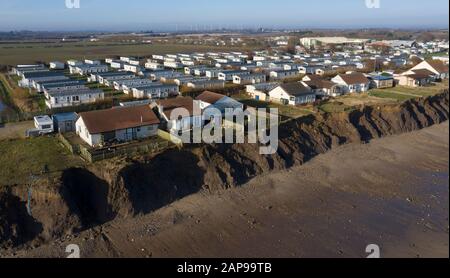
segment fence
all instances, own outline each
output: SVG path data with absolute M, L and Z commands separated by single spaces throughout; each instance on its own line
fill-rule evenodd
M 162 151 L 171 147 L 170 141 L 160 136 L 155 138 L 150 138 L 146 141 L 136 142 L 108 147 L 109 148 L 97 149 L 92 149 L 89 147 L 79 144 L 72 143 L 62 134 L 58 134 L 57 137 L 60 141 L 72 154 L 81 156 L 85 160 L 91 163 L 103 160 L 112 158 L 123 155 L 130 155 L 142 153 L 156 153 Z
M 80 154 L 80 146 L 75 144 L 70 143 L 62 134 L 58 134 L 57 137 L 60 141 L 71 153 L 77 155 L 75 154 Z
M 123 155 L 131 155 L 141 153 L 156 153 L 162 151 L 166 149 L 170 146 L 169 142 L 164 140 L 153 140 L 149 141 L 143 142 L 118 147 L 114 147 L 102 149 L 89 150 L 86 146 L 80 146 L 79 150 L 80 156 L 86 160 L 91 163 L 103 160 L 112 158 Z

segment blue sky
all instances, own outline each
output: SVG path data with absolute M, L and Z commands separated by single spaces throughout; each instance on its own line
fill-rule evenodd
M 67 9 L 64 0 L 0 0 L 0 30 L 4 31 L 25 29 L 30 30 L 70 31 L 83 30 L 113 31 L 130 30 L 179 30 L 254 27 L 277 28 L 357 28 L 374 27 L 413 28 L 448 27 L 449 15 L 449 0 L 379 0 L 381 5 L 379 9 L 367 9 L 365 0 L 228 0 L 224 1 L 206 0 L 80 0 L 81 5 L 80 9 Z

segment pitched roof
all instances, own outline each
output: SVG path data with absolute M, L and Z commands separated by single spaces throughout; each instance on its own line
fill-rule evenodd
M 369 80 L 361 73 L 353 73 L 349 74 L 343 74 L 339 75 L 344 81 L 346 83 L 349 85 L 368 83 L 369 83 Z
M 205 91 L 196 98 L 196 100 L 198 100 L 211 104 L 213 104 L 217 102 L 223 98 L 227 96 L 220 94 L 208 91 Z
M 80 117 L 81 117 L 90 134 L 95 134 L 130 128 L 133 128 L 150 125 L 158 124 L 161 122 L 147 104 L 142 106 L 126 107 L 125 108 L 117 107 L 106 110 L 100 110 L 80 113 Z
M 170 116 L 173 111 L 174 110 L 178 108 L 184 108 L 188 110 L 190 115 L 193 115 L 193 109 L 194 107 L 193 102 L 194 100 L 190 97 L 176 97 L 178 98 L 174 98 L 156 101 L 158 105 L 163 108 L 163 113 L 168 117 L 166 118 L 170 118 Z
M 429 78 L 431 76 L 435 76 L 435 73 L 432 72 L 426 69 L 421 69 L 417 70 L 413 70 L 414 73 L 412 74 L 407 74 L 408 77 L 416 79 L 420 79 Z
M 442 61 L 436 60 L 428 60 L 430 61 L 426 61 L 429 65 L 433 67 L 436 71 L 440 73 L 441 74 L 450 72 L 449 71 L 449 67 L 445 65 Z
M 331 81 L 330 81 L 323 79 L 314 79 L 310 81 L 305 81 L 305 85 L 306 84 L 313 89 L 322 89 L 320 88 L 330 89 L 334 86 L 338 85 L 337 84 Z
M 302 83 L 298 82 L 293 82 L 295 83 L 289 83 L 281 84 L 280 87 L 287 93 L 292 96 L 298 96 L 312 94 L 308 87 L 304 86 Z

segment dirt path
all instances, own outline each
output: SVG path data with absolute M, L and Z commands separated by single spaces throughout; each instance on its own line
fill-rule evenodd
M 29 129 L 34 128 L 34 124 L 33 121 L 23 121 L 25 122 L 12 123 L 8 123 L 3 126 L 0 126 L 0 140 L 8 139 L 12 139 L 25 138 L 26 132 Z
M 449 257 L 449 196 L 448 177 L 449 124 L 445 123 L 420 131 L 373 141 L 366 145 L 347 145 L 320 156 L 303 166 L 257 178 L 245 186 L 215 194 L 197 194 L 183 199 L 154 213 L 136 218 L 117 220 L 99 228 L 33 250 L 17 252 L 16 256 L 27 257 L 65 256 L 64 251 L 68 244 L 75 243 L 80 245 L 82 257 L 309 257 L 366 257 L 365 249 L 368 244 L 380 245 L 382 257 Z

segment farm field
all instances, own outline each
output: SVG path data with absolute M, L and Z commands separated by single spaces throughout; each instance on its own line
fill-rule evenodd
M 114 56 L 131 56 L 142 57 L 154 54 L 187 53 L 227 50 L 227 51 L 238 50 L 246 50 L 241 48 L 225 47 L 216 47 L 200 45 L 164 44 L 134 44 L 112 43 L 85 43 L 79 42 L 77 43 L 38 43 L 0 44 L 0 64 L 6 65 L 29 64 L 38 62 L 65 61 L 69 59 L 101 59 Z

